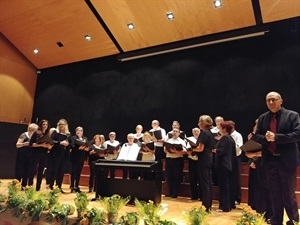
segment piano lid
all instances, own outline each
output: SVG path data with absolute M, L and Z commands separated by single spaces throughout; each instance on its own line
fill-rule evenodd
M 99 159 L 95 162 L 95 166 L 103 167 L 118 168 L 132 168 L 141 169 L 158 170 L 162 170 L 162 163 L 158 161 L 137 161 L 113 160 Z

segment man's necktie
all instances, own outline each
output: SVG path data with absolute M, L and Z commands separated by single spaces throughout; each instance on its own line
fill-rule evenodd
M 276 114 L 273 114 L 271 119 L 270 122 L 270 131 L 274 133 L 275 135 L 277 126 Z M 276 144 L 274 142 L 270 142 L 269 147 L 269 151 L 273 153 L 273 155 L 276 151 Z

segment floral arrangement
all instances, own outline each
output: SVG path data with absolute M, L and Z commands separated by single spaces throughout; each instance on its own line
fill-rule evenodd
M 68 225 L 69 223 L 68 216 L 73 214 L 75 210 L 74 206 L 73 206 L 69 204 L 58 204 L 51 207 L 50 210 L 46 216 L 46 220 L 48 221 L 52 221 L 54 218 L 56 221 L 61 223 L 61 225 Z
M 47 199 L 48 199 L 49 204 L 49 208 L 50 208 L 55 205 L 58 204 L 59 204 L 59 198 L 61 195 L 61 190 L 57 187 L 55 188 L 49 192 Z
M 134 225 L 139 224 L 139 216 L 137 212 L 129 212 L 125 214 L 120 217 L 119 222 L 120 225 Z
M 154 204 L 153 201 L 149 200 L 148 202 L 140 201 L 137 199 L 135 199 L 135 205 L 137 209 L 137 211 L 140 216 L 144 221 L 145 225 L 157 225 L 159 222 L 162 215 L 167 211 L 167 207 L 165 205 L 159 204 Z
M 82 218 L 79 223 L 81 225 L 105 225 L 106 223 L 105 216 L 103 211 L 95 207 L 93 207 L 82 214 Z
M 82 192 L 78 193 L 76 193 L 76 197 L 75 197 L 74 201 L 77 211 L 77 217 L 80 218 L 82 217 L 82 213 L 87 210 L 87 207 L 89 203 L 86 193 Z
M 265 224 L 265 221 L 264 214 L 261 214 L 257 213 L 251 209 L 250 208 L 247 208 L 243 209 L 241 217 L 238 220 L 236 224 L 237 225 L 261 225 Z
M 208 211 L 207 213 L 204 206 L 195 206 L 190 209 L 190 210 L 182 212 L 187 221 L 189 225 L 203 225 L 207 224 L 207 218 L 209 214 Z
M 102 208 L 106 211 L 107 215 L 108 223 L 113 223 L 113 224 L 117 222 L 118 214 L 121 208 L 122 208 L 128 203 L 131 198 L 130 196 L 125 197 L 127 198 L 123 198 L 119 195 L 115 194 L 110 197 L 105 197 L 101 198 L 98 200 Z

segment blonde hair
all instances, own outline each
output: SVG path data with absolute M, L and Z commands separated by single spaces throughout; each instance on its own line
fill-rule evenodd
M 65 133 L 67 134 L 71 133 L 69 131 L 68 122 L 64 119 L 60 119 L 57 124 L 57 130 L 60 131 L 59 126 L 59 124 L 65 124 Z
M 38 129 L 38 125 L 34 123 L 32 123 L 28 125 L 27 131 L 33 131 L 33 132 L 37 130 Z
M 209 129 L 211 129 L 213 126 L 213 122 L 212 118 L 208 115 L 201 115 L 199 118 L 199 122 L 204 122 L 206 124 L 206 128 Z

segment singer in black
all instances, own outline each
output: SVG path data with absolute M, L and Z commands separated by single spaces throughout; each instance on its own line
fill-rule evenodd
M 38 126 L 37 124 L 33 123 L 28 125 L 27 132 L 22 133 L 19 137 L 16 144 L 17 150 L 16 161 L 15 174 L 15 178 L 20 181 L 22 186 L 23 191 L 26 187 L 28 183 L 29 174 L 29 170 L 31 161 L 32 153 L 32 148 L 30 145 L 30 140 L 32 136 L 33 133 L 37 130 Z
M 71 193 L 80 192 L 81 192 L 79 187 L 80 179 L 81 172 L 84 164 L 85 158 L 87 160 L 89 147 L 88 146 L 88 142 L 87 138 L 83 136 L 83 128 L 79 126 L 75 130 L 76 134 L 73 138 L 73 144 L 70 155 L 71 167 L 71 183 L 70 185 Z
M 284 210 L 285 210 L 289 219 L 286 224 L 288 225 L 292 225 L 299 222 L 298 204 L 295 193 L 296 189 L 297 167 L 299 164 L 299 151 L 297 143 L 300 139 L 300 118 L 298 113 L 284 108 L 282 106 L 283 100 L 278 92 L 272 91 L 266 95 L 266 104 L 269 110 L 263 114 L 259 116 L 257 130 L 253 138 L 256 141 L 262 144 L 262 158 L 263 168 L 265 169 L 267 182 L 269 186 L 271 202 L 273 213 L 271 220 L 271 225 L 283 225 L 283 220 Z
M 48 162 L 47 166 L 47 170 L 49 181 L 49 185 L 50 189 L 53 189 L 54 183 L 55 181 L 57 186 L 62 191 L 60 192 L 65 193 L 62 189 L 63 176 L 64 176 L 65 169 L 65 165 L 69 156 L 70 146 L 72 146 L 72 139 L 69 130 L 67 121 L 64 119 L 60 119 L 57 124 L 57 129 L 52 132 L 51 137 L 54 141 L 54 145 L 49 154 Z
M 30 142 L 30 146 L 32 146 L 33 147 L 32 152 L 31 164 L 30 168 L 29 177 L 29 186 L 33 186 L 33 179 L 36 171 L 37 171 L 36 190 L 39 191 L 41 187 L 42 180 L 46 165 L 47 159 L 47 151 L 51 149 L 52 145 L 49 143 L 41 141 L 44 136 L 49 136 L 49 129 L 50 129 L 48 121 L 44 119 L 40 121 L 39 126 L 37 130 L 32 136 Z

